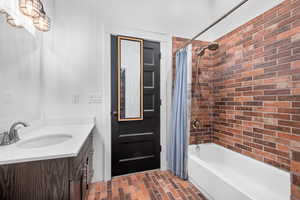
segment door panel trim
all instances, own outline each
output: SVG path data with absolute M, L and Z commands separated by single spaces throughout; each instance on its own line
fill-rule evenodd
M 95 138 L 95 142 L 96 146 L 94 167 L 99 170 L 96 171 L 93 181 L 107 181 L 111 180 L 111 103 L 111 55 L 110 57 L 111 49 L 111 35 L 131 35 L 137 37 L 141 37 L 149 40 L 161 42 L 161 51 L 162 55 L 161 64 L 161 96 L 162 100 L 161 113 L 161 143 L 162 147 L 161 160 L 161 169 L 166 170 L 167 168 L 166 149 L 167 149 L 166 145 L 168 141 L 167 136 L 169 125 L 169 120 L 171 107 L 172 85 L 172 57 L 171 59 L 172 51 L 172 38 L 169 34 L 144 30 L 125 27 L 117 25 L 104 25 L 102 28 L 104 36 L 104 49 L 99 50 L 103 60 L 103 63 L 99 65 L 102 81 L 98 82 L 103 91 L 105 100 L 101 108 L 104 114 L 100 116 L 100 121 L 97 122 L 97 126 L 102 130 L 98 132 L 99 136 Z M 100 44 L 102 35 L 102 31 L 101 30 L 98 43 Z
M 154 135 L 154 132 L 150 132 L 146 133 L 142 133 L 130 134 L 123 134 L 119 136 L 120 138 L 124 137 L 128 137 L 141 136 L 150 135 Z
M 160 168 L 161 164 L 161 153 L 160 148 L 161 144 L 160 139 L 161 141 L 161 106 L 157 103 L 161 98 L 161 84 L 160 80 L 161 62 L 159 55 L 161 51 L 161 44 L 162 43 L 143 39 L 144 62 L 153 59 L 154 65 L 152 70 L 155 77 L 153 84 L 154 84 L 154 89 L 145 89 L 143 96 L 145 107 L 151 115 L 149 115 L 141 121 L 130 121 L 122 122 L 113 115 L 111 117 L 111 127 L 112 135 L 111 139 L 112 165 L 111 171 L 113 176 L 122 175 L 133 172 L 141 172 L 147 170 Z M 120 102 L 120 96 L 118 92 L 120 88 L 119 81 L 117 86 L 115 81 L 119 79 L 119 75 L 116 65 L 120 59 L 117 54 L 120 49 L 116 49 L 116 44 L 119 44 L 119 40 L 120 36 L 116 35 L 112 35 L 111 38 L 111 87 L 111 110 L 113 111 Z M 147 81 L 142 83 L 150 85 L 152 79 L 147 79 Z M 143 75 L 148 72 L 143 69 L 142 71 Z M 150 51 L 146 53 L 147 46 Z M 120 67 L 118 64 L 118 70 Z
M 120 159 L 119 162 L 125 162 L 138 160 L 142 160 L 156 157 L 153 155 L 149 155 L 151 156 L 144 156 L 136 157 L 125 159 Z

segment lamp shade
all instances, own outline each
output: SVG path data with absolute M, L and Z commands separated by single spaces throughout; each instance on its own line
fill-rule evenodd
M 50 30 L 51 23 L 50 19 L 47 15 L 42 13 L 39 17 L 33 19 L 33 23 L 36 28 L 41 31 L 46 32 Z
M 0 9 L 0 14 L 6 14 L 6 11 L 4 9 Z
M 41 0 L 19 0 L 19 7 L 22 13 L 27 16 L 34 18 L 39 17 L 41 13 L 40 14 L 41 7 L 42 9 L 42 5 L 40 1 Z
M 7 13 L 7 23 L 14 27 L 18 28 L 22 28 L 24 27 L 16 23 L 15 19 L 9 15 Z

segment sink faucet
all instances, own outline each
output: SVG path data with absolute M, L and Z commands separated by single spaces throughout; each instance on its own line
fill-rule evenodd
M 27 123 L 23 122 L 17 122 L 15 123 L 11 126 L 11 127 L 9 131 L 9 138 L 11 142 L 11 143 L 15 143 L 20 140 L 18 133 L 18 128 L 16 128 L 20 125 L 25 126 L 23 127 L 28 127 L 29 125 Z
M 13 124 L 10 129 L 9 132 L 4 132 L 3 134 L 2 143 L 1 141 L 0 146 L 12 144 L 18 142 L 20 140 L 18 132 L 18 126 L 21 125 L 25 127 L 26 127 L 30 126 L 26 123 L 24 122 L 17 122 Z

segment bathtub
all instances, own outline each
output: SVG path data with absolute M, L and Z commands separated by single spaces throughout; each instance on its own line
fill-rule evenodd
M 235 152 L 215 144 L 201 144 L 199 150 L 197 150 L 195 145 L 189 145 L 188 167 L 189 179 L 209 200 L 290 200 L 290 174 L 272 166 L 256 160 Z

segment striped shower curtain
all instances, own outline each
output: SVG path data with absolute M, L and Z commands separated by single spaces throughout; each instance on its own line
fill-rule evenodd
M 179 51 L 176 55 L 176 72 L 175 83 L 173 91 L 172 108 L 171 123 L 170 144 L 168 148 L 169 153 L 169 157 L 168 161 L 169 165 L 169 169 L 177 176 L 183 179 L 188 179 L 187 166 L 188 143 L 189 137 L 190 111 L 191 97 L 191 45 Z

